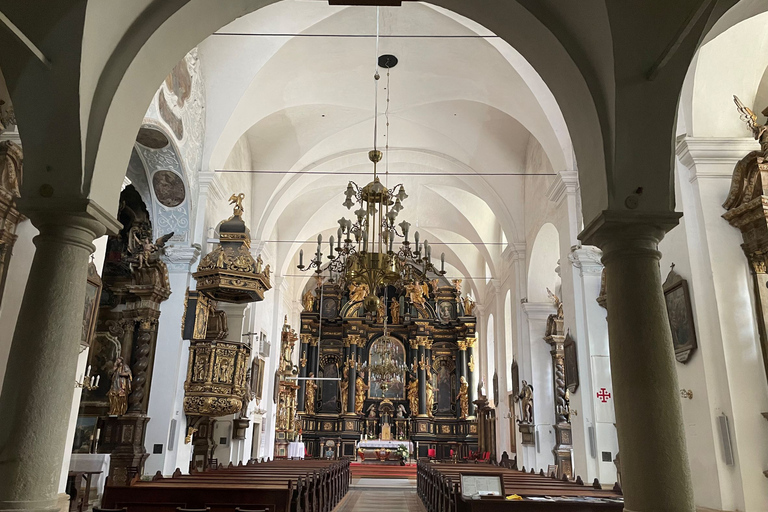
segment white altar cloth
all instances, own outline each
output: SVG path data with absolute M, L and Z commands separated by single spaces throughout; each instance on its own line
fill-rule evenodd
M 413 446 L 411 442 L 403 440 L 404 441 L 392 440 L 388 441 L 376 440 L 366 440 L 358 442 L 358 448 L 365 449 L 365 448 L 372 449 L 380 448 L 397 449 L 400 445 L 404 445 L 408 446 L 410 452 L 414 451 L 413 450 Z
M 302 442 L 291 442 L 288 444 L 287 455 L 288 458 L 295 458 L 304 459 L 305 455 L 305 444 Z
M 110 454 L 81 454 L 75 453 L 71 455 L 69 471 L 73 471 L 94 472 L 101 471 L 102 474 L 94 475 L 91 482 L 91 488 L 97 490 L 97 504 L 99 504 L 103 494 L 106 478 L 108 476 L 110 463 Z

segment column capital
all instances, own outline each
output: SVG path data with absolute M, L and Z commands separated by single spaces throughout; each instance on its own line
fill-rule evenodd
M 554 180 L 548 189 L 546 194 L 550 201 L 558 204 L 568 195 L 574 195 L 578 192 L 579 184 L 577 171 L 572 171 L 567 170 L 558 172 Z
M 551 314 L 556 314 L 557 310 L 552 302 L 525 302 L 521 304 L 521 308 L 528 318 L 534 320 L 546 320 Z
M 601 260 L 602 256 L 602 252 L 598 247 L 591 246 L 572 247 L 568 258 L 572 265 L 579 270 L 581 275 L 598 275 L 602 273 L 603 267 Z
M 602 260 L 604 265 L 609 258 L 617 256 L 639 256 L 644 255 L 660 259 L 658 245 L 666 233 L 676 226 L 683 212 L 667 212 L 625 211 L 605 210 L 591 222 L 579 236 L 582 241 L 588 244 L 598 246 L 603 252 Z
M 215 171 L 206 171 L 198 173 L 198 180 L 200 187 L 202 193 L 208 195 L 214 201 L 223 201 L 225 197 L 224 188 L 218 175 Z
M 33 201 L 22 197 L 17 200 L 18 210 L 29 218 L 34 226 L 41 232 L 39 236 L 56 238 L 65 243 L 79 246 L 93 252 L 93 240 L 105 234 L 117 234 L 122 227 L 120 223 L 98 204 L 88 198 L 37 198 Z
M 197 260 L 201 252 L 199 245 L 196 244 L 192 246 L 169 246 L 163 249 L 162 258 L 167 265 L 169 272 L 189 272 L 190 268 Z
M 467 348 L 474 348 L 475 345 L 477 341 L 477 337 L 475 336 L 471 337 L 467 337 L 465 341 L 466 343 Z

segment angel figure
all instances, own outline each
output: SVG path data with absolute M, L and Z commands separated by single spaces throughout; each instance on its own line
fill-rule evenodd
M 432 293 L 436 295 L 438 291 L 439 285 L 439 281 L 438 279 L 434 279 L 429 281 L 429 287 Z
M 313 311 L 314 306 L 315 298 L 314 294 L 311 289 L 304 294 L 302 299 L 304 310 L 305 311 L 309 312 Z
M 149 266 L 150 259 L 151 255 L 164 247 L 166 242 L 174 235 L 174 232 L 169 233 L 160 237 L 153 244 L 149 237 L 147 237 L 140 239 L 136 236 L 136 232 L 133 232 L 133 238 L 135 243 L 139 249 L 135 254 L 138 261 L 138 268 L 144 268 Z
M 229 199 L 230 204 L 234 205 L 234 209 L 233 216 L 241 217 L 244 212 L 243 205 L 242 203 L 245 196 L 244 192 L 239 194 L 233 194 Z
M 734 101 L 740 114 L 740 118 L 747 124 L 755 139 L 759 141 L 761 146 L 761 151 L 768 152 L 768 126 L 759 124 L 755 113 L 741 102 L 738 97 L 734 95 Z M 761 112 L 763 116 L 768 116 L 768 107 Z
M 396 411 L 396 416 L 399 420 L 405 418 L 406 410 L 403 404 L 399 404 Z
M 563 308 L 563 304 L 561 300 L 558 296 L 553 293 L 547 288 L 547 292 L 549 297 L 553 302 L 557 310 L 557 318 L 564 318 Z
M 359 284 L 350 283 L 348 287 L 350 296 L 350 302 L 354 303 L 364 301 L 365 297 L 369 295 L 370 291 L 368 285 L 364 283 Z
M 400 304 L 398 300 L 394 299 L 390 303 L 390 308 L 391 324 L 395 325 L 400 323 Z

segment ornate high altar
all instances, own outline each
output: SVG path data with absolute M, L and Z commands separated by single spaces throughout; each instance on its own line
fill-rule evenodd
M 445 254 L 441 255 L 440 271 L 433 265 L 428 240 L 420 244 L 418 231 L 414 233 L 414 244 L 409 243 L 409 222 L 395 222 L 408 196 L 402 183 L 388 189 L 386 173 L 382 184 L 376 170 L 384 155 L 376 147 L 378 115 L 374 115 L 374 148 L 367 154 L 373 165 L 372 181 L 363 187 L 351 181 L 346 188 L 344 206 L 354 210 L 355 220 L 339 219 L 335 247 L 333 235 L 329 240 L 328 263 L 322 257 L 322 236 L 318 236 L 317 252 L 305 267 L 303 249 L 300 253 L 298 269 L 315 269 L 315 280 L 304 292 L 301 318 L 300 363 L 298 381 L 298 412 L 308 452 L 314 456 L 325 455 L 324 446 L 340 446 L 339 455 L 355 458 L 357 442 L 366 440 L 414 441 L 416 456 L 425 457 L 432 453 L 439 458 L 465 455 L 477 449 L 477 424 L 474 417 L 473 388 L 475 329 L 474 305 L 470 298 L 461 299 L 461 280 L 452 282 L 445 278 Z M 389 72 L 398 62 L 393 55 L 381 55 L 377 64 Z M 400 248 L 394 246 L 397 238 L 403 238 Z M 378 85 L 378 70 L 373 77 Z

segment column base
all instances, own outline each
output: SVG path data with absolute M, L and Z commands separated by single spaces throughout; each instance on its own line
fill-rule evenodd
M 59 493 L 56 498 L 50 500 L 32 501 L 0 501 L 0 512 L 68 512 L 70 505 L 70 496 L 65 493 Z

